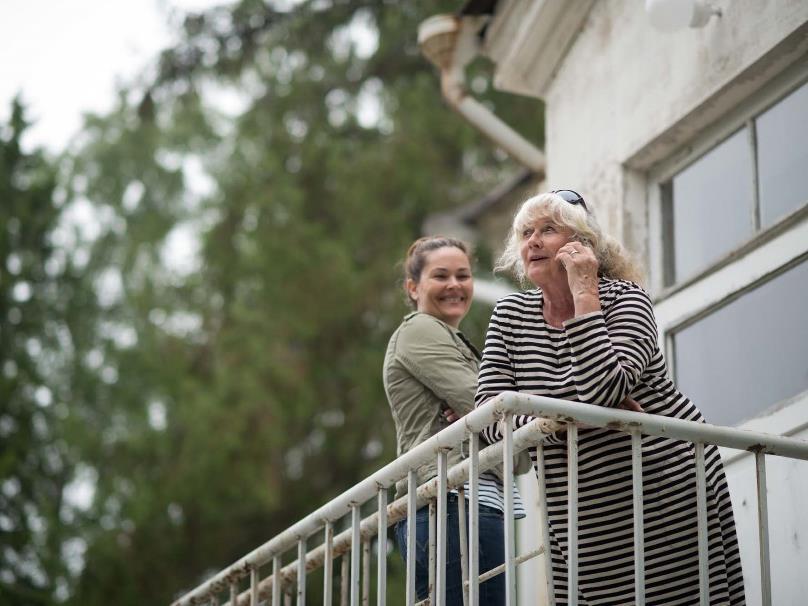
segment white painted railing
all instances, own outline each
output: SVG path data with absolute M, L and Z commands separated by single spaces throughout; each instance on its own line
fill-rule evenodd
M 313 570 L 324 568 L 324 605 L 334 603 L 334 558 L 341 557 L 339 604 L 354 606 L 369 604 L 371 541 L 377 538 L 377 605 L 386 604 L 387 532 L 378 532 L 406 517 L 414 518 L 417 509 L 428 504 L 434 515 L 436 531 L 430 539 L 430 603 L 445 603 L 446 521 L 447 492 L 469 483 L 469 529 L 463 527 L 465 498 L 458 498 L 465 599 L 467 606 L 479 606 L 478 584 L 499 571 L 478 571 L 478 479 L 481 472 L 502 463 L 505 487 L 513 483 L 513 455 L 530 446 L 538 446 L 539 465 L 542 469 L 542 441 L 547 434 L 567 424 L 569 517 L 568 558 L 569 604 L 576 605 L 578 580 L 577 525 L 577 423 L 623 431 L 632 436 L 636 605 L 644 605 L 644 575 L 641 435 L 663 436 L 695 443 L 696 458 L 701 604 L 708 604 L 706 502 L 704 444 L 710 444 L 753 452 L 756 458 L 760 543 L 760 570 L 763 605 L 771 605 L 771 578 L 769 565 L 765 454 L 808 460 L 808 442 L 797 439 L 517 393 L 503 393 L 343 493 L 174 602 L 172 606 L 203 604 L 219 605 L 224 598 L 229 606 L 258 606 L 260 600 L 276 606 L 291 604 L 293 594 L 298 605 L 306 604 L 306 575 Z M 542 549 L 516 557 L 512 493 L 506 489 L 504 514 L 506 605 L 516 605 L 515 569 L 518 564 L 542 553 Z M 513 432 L 510 421 L 503 424 L 503 441 L 479 451 L 479 431 L 498 420 L 509 420 L 515 414 L 532 415 L 538 419 Z M 406 570 L 406 605 L 415 605 L 415 558 L 408 558 Z M 468 439 L 469 457 L 448 470 L 446 452 Z M 416 488 L 416 469 L 437 458 L 438 476 Z M 388 490 L 406 477 L 409 494 L 388 504 Z M 370 500 L 377 500 L 376 511 L 362 520 L 359 508 Z M 409 554 L 415 553 L 415 524 L 408 524 L 407 545 Z M 335 536 L 334 526 L 350 513 L 351 527 Z M 308 550 L 306 541 L 317 533 L 323 533 L 323 544 Z M 296 548 L 298 560 L 281 567 L 281 557 Z M 272 563 L 272 573 L 262 580 L 259 569 Z M 548 545 L 547 520 L 541 519 L 543 542 Z M 543 480 L 539 482 L 539 501 L 546 503 Z M 548 584 L 553 582 L 546 557 Z M 553 591 L 548 587 L 551 605 Z

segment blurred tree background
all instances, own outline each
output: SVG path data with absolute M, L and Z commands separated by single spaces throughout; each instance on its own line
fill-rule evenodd
M 110 115 L 88 117 L 81 133 L 59 159 L 20 151 L 19 139 L 26 127 L 24 110 L 17 102 L 10 123 L 0 128 L 0 346 L 3 360 L 0 381 L 0 601 L 4 604 L 163 605 L 395 458 L 394 432 L 379 373 L 387 340 L 406 310 L 400 290 L 400 260 L 427 215 L 473 200 L 513 171 L 516 166 L 442 103 L 437 75 L 416 48 L 417 24 L 432 14 L 457 11 L 461 2 L 309 1 L 287 3 L 244 0 L 184 18 L 180 42 L 157 57 L 154 70 L 120 91 L 118 103 Z M 469 71 L 474 92 L 532 141 L 543 143 L 541 110 L 533 101 L 495 93 L 488 84 L 488 66 L 480 60 Z M 489 310 L 478 304 L 465 326 L 470 337 L 480 345 Z

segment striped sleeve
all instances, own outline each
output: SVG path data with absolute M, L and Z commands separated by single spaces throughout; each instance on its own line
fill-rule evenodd
M 484 350 L 478 378 L 478 383 L 475 404 L 478 407 L 497 395 L 506 391 L 519 391 L 504 335 L 507 331 L 507 315 L 502 308 L 502 302 L 499 302 L 493 311 L 486 336 Z M 481 435 L 486 442 L 492 444 L 502 439 L 499 423 L 495 423 L 482 430 Z M 532 416 L 517 415 L 514 418 L 514 430 L 534 420 Z
M 657 332 L 651 302 L 645 291 L 633 285 L 617 295 L 612 304 L 604 311 L 594 312 L 573 318 L 563 323 L 570 346 L 577 392 L 579 401 L 611 407 L 616 406 L 634 389 L 651 361 L 657 342 Z

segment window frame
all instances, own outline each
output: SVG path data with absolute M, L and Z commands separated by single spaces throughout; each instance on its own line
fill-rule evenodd
M 757 117 L 808 82 L 808 64 L 795 66 L 780 74 L 758 92 L 740 103 L 720 120 L 666 158 L 649 169 L 646 182 L 648 221 L 649 286 L 655 305 L 660 342 L 665 352 L 671 374 L 676 377 L 674 339 L 677 332 L 699 321 L 752 290 L 801 263 L 808 262 L 808 197 L 804 205 L 767 227 L 761 229 L 755 125 Z M 667 211 L 663 199 L 663 193 L 675 175 L 713 149 L 744 126 L 748 129 L 754 167 L 753 176 L 755 234 L 733 250 L 717 259 L 707 267 L 670 285 L 665 284 L 666 275 L 672 275 L 672 229 L 669 222 L 662 222 Z M 808 400 L 808 390 L 798 397 Z

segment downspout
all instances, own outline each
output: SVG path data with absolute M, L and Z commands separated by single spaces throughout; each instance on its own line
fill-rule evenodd
M 489 17 L 485 16 L 472 16 L 436 15 L 422 22 L 418 30 L 418 44 L 424 56 L 440 70 L 442 94 L 451 107 L 495 144 L 503 149 L 514 159 L 544 179 L 546 162 L 544 153 L 504 122 L 485 106 L 468 93 L 465 84 L 465 67 L 479 54 L 480 46 L 478 33 Z

